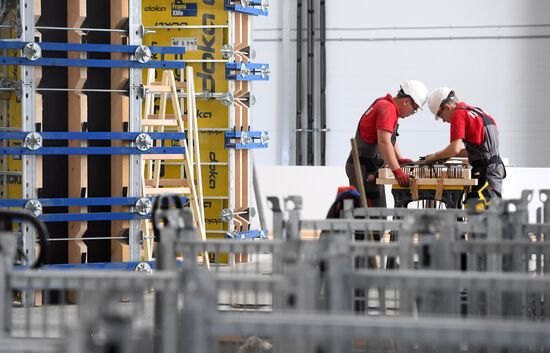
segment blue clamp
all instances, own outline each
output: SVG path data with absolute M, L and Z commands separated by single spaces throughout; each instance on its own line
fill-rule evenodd
M 267 148 L 268 144 L 269 136 L 267 131 L 238 131 L 233 130 L 225 132 L 225 148 L 242 149 L 248 149 Z
M 83 221 L 102 221 L 125 220 L 150 218 L 153 205 L 153 198 L 149 197 L 96 197 L 94 198 L 58 198 L 36 199 L 6 199 L 0 200 L 0 207 L 19 207 L 24 208 L 33 213 L 36 217 L 44 222 L 60 222 Z M 43 214 L 43 207 L 88 207 L 90 206 L 130 206 L 134 207 L 134 212 L 100 212 L 78 213 L 53 213 Z M 182 197 L 182 203 L 187 203 L 187 197 Z
M 181 140 L 185 139 L 185 133 L 181 132 L 170 132 L 166 133 L 154 132 L 149 133 L 137 132 L 0 132 L 0 140 L 22 140 L 22 147 L 0 147 L 0 154 L 13 155 L 114 155 L 147 154 L 185 154 L 185 147 L 153 147 L 155 140 Z M 123 140 L 133 142 L 134 147 L 43 147 L 43 142 L 47 140 L 79 140 L 83 141 L 100 140 L 108 141 L 113 140 Z
M 226 80 L 249 81 L 265 81 L 269 80 L 269 76 L 270 72 L 269 68 L 269 64 L 248 63 L 238 62 L 233 62 L 229 63 L 226 63 Z
M 226 11 L 231 11 L 236 12 L 243 13 L 256 16 L 267 16 L 269 4 L 267 0 L 224 0 L 224 7 Z
M 244 232 L 236 232 L 238 231 L 227 232 L 225 236 L 226 239 L 247 240 L 254 239 L 267 239 L 268 235 L 268 231 L 269 230 L 266 229 L 262 230 L 252 230 Z
M 23 57 L 0 57 L 0 64 L 5 65 L 53 66 L 68 67 L 92 67 L 115 68 L 156 68 L 165 69 L 184 68 L 186 64 L 182 61 L 151 60 L 154 54 L 170 54 L 183 55 L 186 49 L 182 47 L 166 47 L 162 46 L 154 47 L 139 45 L 88 44 L 43 42 L 29 42 L 0 40 L 0 50 L 21 50 Z M 46 58 L 42 57 L 42 50 L 46 51 L 85 52 L 124 53 L 133 55 L 134 59 L 130 60 L 88 59 Z

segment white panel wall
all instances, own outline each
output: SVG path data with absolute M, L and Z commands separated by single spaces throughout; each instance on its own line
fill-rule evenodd
M 349 152 L 349 140 L 354 134 L 359 117 L 374 99 L 386 93 L 396 93 L 400 79 L 419 79 L 424 81 L 430 90 L 445 85 L 452 87 L 465 102 L 482 107 L 494 116 L 500 129 L 501 153 L 512 165 L 532 167 L 550 166 L 550 124 L 546 106 L 550 96 L 550 1 L 532 0 L 467 0 L 463 1 L 419 0 L 370 1 L 358 0 L 327 0 L 327 119 L 330 130 L 327 140 L 327 165 L 343 166 Z M 292 38 L 295 39 L 295 0 L 271 1 L 271 12 L 269 18 L 256 18 L 254 22 L 255 49 L 258 53 L 256 61 L 271 63 L 271 81 L 255 83 L 254 91 L 258 101 L 253 110 L 255 129 L 269 131 L 272 138 L 269 149 L 255 152 L 257 164 L 288 164 L 288 132 L 294 124 L 295 68 L 295 41 L 291 41 L 291 48 L 283 47 L 282 30 L 284 22 L 292 23 Z M 434 121 L 426 106 L 425 111 L 401 121 L 399 141 L 404 155 L 413 158 L 441 149 L 448 141 L 448 125 Z M 286 4 L 291 10 L 289 14 L 282 13 Z

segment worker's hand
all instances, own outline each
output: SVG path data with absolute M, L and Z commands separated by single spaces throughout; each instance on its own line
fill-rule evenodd
M 398 161 L 399 165 L 412 164 L 413 162 L 413 160 L 408 158 L 399 158 Z
M 406 187 L 409 186 L 410 182 L 410 176 L 404 172 L 401 168 L 399 168 L 392 171 L 396 180 L 398 181 L 399 185 Z
M 436 156 L 435 152 L 434 154 L 429 154 L 425 156 L 425 163 L 429 165 L 432 165 L 436 163 L 438 159 Z

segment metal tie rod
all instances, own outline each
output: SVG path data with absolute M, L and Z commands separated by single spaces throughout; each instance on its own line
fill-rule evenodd
M 43 51 L 68 51 L 91 52 L 112 52 L 134 54 L 140 46 L 136 45 L 125 45 L 103 44 L 90 44 L 68 43 L 44 42 L 39 42 L 37 43 Z M 148 47 L 152 54 L 185 54 L 185 48 L 180 47 L 156 46 Z M 23 50 L 30 42 L 10 41 L 0 40 L 0 49 L 4 49 Z
M 103 237 L 96 237 L 90 236 L 92 237 L 84 237 L 64 238 L 52 238 L 48 239 L 49 242 L 54 241 L 75 241 L 79 240 L 80 241 L 101 240 L 124 240 L 128 238 L 126 237 L 111 237 L 107 236 Z
M 60 30 L 75 31 L 92 32 L 96 31 L 97 32 L 110 32 L 127 33 L 127 31 L 122 29 L 97 28 L 77 27 L 67 27 L 45 26 L 35 26 L 35 29 L 40 30 Z M 14 26 L 10 25 L 0 25 L 0 28 L 14 28 Z
M 227 25 L 188 25 L 172 26 L 168 26 L 160 25 L 158 26 L 145 26 L 144 29 L 197 29 L 225 29 L 230 27 Z M 153 33 L 155 32 L 153 32 L 149 31 L 144 34 Z
M 96 92 L 117 93 L 128 93 L 129 91 L 130 90 L 118 89 L 102 89 L 80 88 L 82 89 L 74 88 L 36 88 L 36 91 L 44 91 L 49 92 L 47 91 L 58 92 L 92 92 L 92 93 Z M 12 89 L 10 90 L 14 90 L 16 89 Z

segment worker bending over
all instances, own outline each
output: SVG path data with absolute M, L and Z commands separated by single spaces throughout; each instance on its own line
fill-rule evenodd
M 399 91 L 393 98 L 391 94 L 376 99 L 362 116 L 358 124 L 357 130 L 355 135 L 367 200 L 370 207 L 386 207 L 384 185 L 376 185 L 377 170 L 387 164 L 394 174 L 400 185 L 409 186 L 409 177 L 399 166 L 413 161 L 402 157 L 396 139 L 398 135 L 398 118 L 405 118 L 413 114 L 426 103 L 428 96 L 428 90 L 422 82 L 414 80 L 401 82 Z M 346 163 L 346 173 L 349 179 L 350 184 L 358 188 L 351 151 Z
M 473 177 L 478 179 L 478 185 L 470 187 L 466 200 L 476 198 L 487 202 L 494 198 L 502 198 L 502 181 L 506 174 L 504 166 L 499 153 L 499 145 L 498 130 L 494 119 L 480 108 L 470 106 L 460 101 L 453 90 L 447 87 L 435 89 L 430 95 L 428 101 L 429 108 L 437 120 L 441 119 L 445 122 L 450 124 L 450 144 L 442 150 L 426 156 L 426 163 L 430 165 L 440 161 L 445 161 L 452 157 L 468 157 L 469 162 L 472 166 Z

